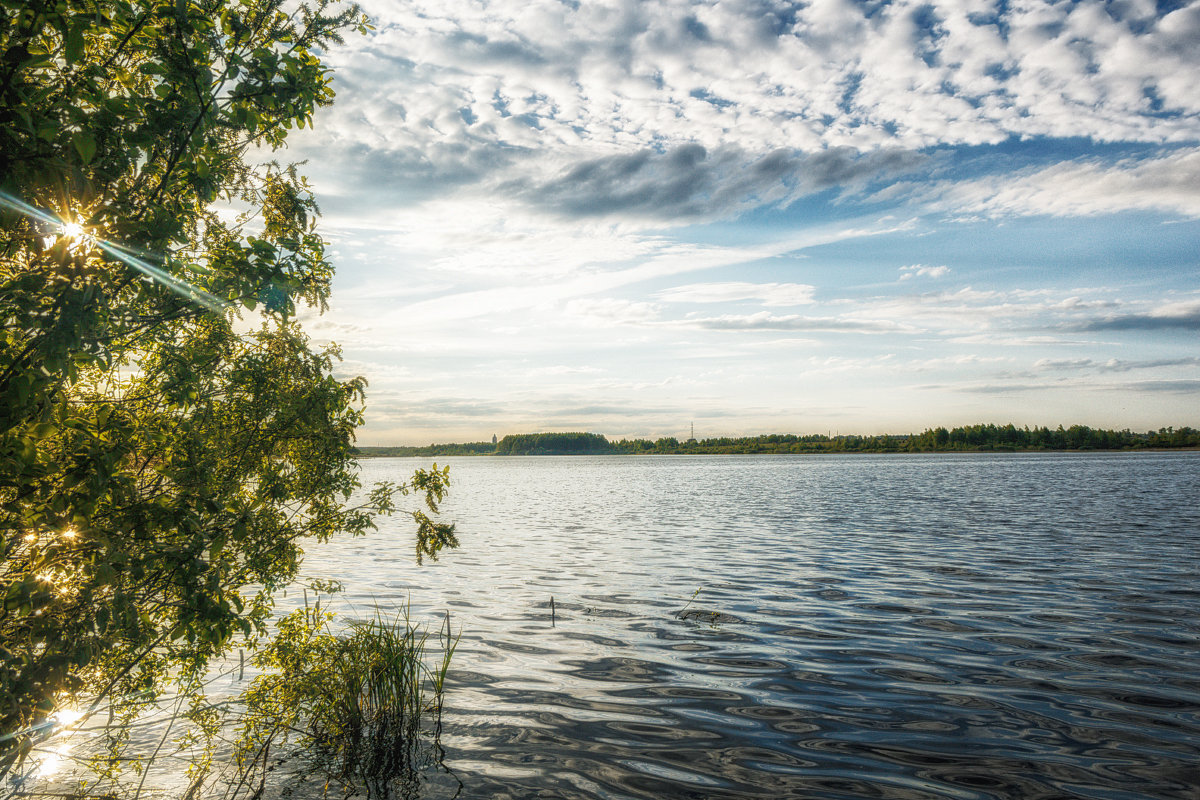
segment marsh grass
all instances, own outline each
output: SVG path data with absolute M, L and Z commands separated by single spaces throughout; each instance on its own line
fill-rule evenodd
M 270 647 L 256 657 L 256 666 L 265 670 L 244 694 L 245 717 L 235 751 L 240 774 L 232 796 L 257 784 L 261 795 L 271 754 L 297 763 L 304 772 L 318 775 L 347 794 L 363 790 L 370 800 L 417 796 L 421 769 L 440 762 L 441 715 L 447 671 L 457 643 L 447 617 L 432 642 L 429 633 L 411 625 L 406 608 L 389 618 L 377 609 L 373 618 L 350 623 L 345 633 L 335 634 L 330 627 L 332 615 L 302 608 L 280 622 L 280 633 Z

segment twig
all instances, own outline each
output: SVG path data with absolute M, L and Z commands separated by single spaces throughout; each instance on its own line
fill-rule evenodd
M 698 587 L 693 593 L 691 597 L 684 607 L 677 612 L 676 618 L 682 619 L 684 613 L 687 609 L 695 600 L 704 587 Z

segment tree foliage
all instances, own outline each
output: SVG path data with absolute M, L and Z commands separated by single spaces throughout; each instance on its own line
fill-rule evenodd
M 565 433 L 546 433 L 506 435 L 495 445 L 495 453 L 499 455 L 573 455 L 596 454 L 608 452 L 611 448 L 610 444 L 604 436 L 596 434 L 580 432 L 569 432 Z
M 335 378 L 336 347 L 313 349 L 294 317 L 301 306 L 324 310 L 333 273 L 315 225 L 318 207 L 295 168 L 254 164 L 254 153 L 282 146 L 290 129 L 304 127 L 334 96 L 320 54 L 345 32 L 368 24 L 356 7 L 306 6 L 274 0 L 0 0 L 0 523 L 0 776 L 16 765 L 65 694 L 112 697 L 160 686 L 165 676 L 196 674 L 235 637 L 262 633 L 274 591 L 298 578 L 302 539 L 368 531 L 375 513 L 391 511 L 394 493 L 419 492 L 434 512 L 448 478 L 437 466 L 352 508 L 346 502 L 358 486 L 352 454 L 353 432 L 362 419 L 363 380 Z M 416 512 L 419 555 L 454 543 L 452 529 Z M 236 218 L 215 207 L 243 209 Z

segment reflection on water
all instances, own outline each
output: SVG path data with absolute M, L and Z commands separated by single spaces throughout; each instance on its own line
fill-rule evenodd
M 414 618 L 435 622 L 446 609 L 464 633 L 451 670 L 443 740 L 447 762 L 468 798 L 1195 798 L 1200 776 L 1200 453 L 1177 454 L 450 459 L 453 484 L 446 515 L 458 521 L 463 548 L 419 569 L 412 563 L 410 535 L 401 523 L 365 539 L 336 541 L 310 550 L 307 572 L 344 581 L 351 607 L 412 601 Z M 419 461 L 383 459 L 363 462 L 366 481 L 403 478 Z M 448 776 L 431 774 L 426 795 L 450 797 L 459 786 Z

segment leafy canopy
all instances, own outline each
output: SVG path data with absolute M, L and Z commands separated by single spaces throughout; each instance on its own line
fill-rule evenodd
M 368 27 L 358 9 L 262 0 L 0 0 L 0 476 L 0 776 L 17 764 L 66 695 L 82 692 L 99 703 L 161 686 L 166 676 L 195 676 L 236 637 L 260 635 L 271 608 L 271 593 L 298 578 L 302 539 L 368 531 L 375 513 L 392 511 L 394 494 L 418 491 L 433 514 L 448 482 L 445 469 L 420 470 L 408 483 L 380 488 L 362 506 L 346 506 L 358 484 L 351 452 L 353 432 L 362 419 L 363 380 L 335 378 L 336 347 L 314 350 L 294 318 L 299 305 L 325 310 L 333 271 L 314 225 L 318 209 L 296 169 L 251 161 L 254 151 L 282 146 L 290 129 L 305 127 L 334 94 L 320 54 L 348 30 Z M 452 530 L 416 510 L 418 558 L 456 544 Z M 214 208 L 245 209 L 236 219 Z

